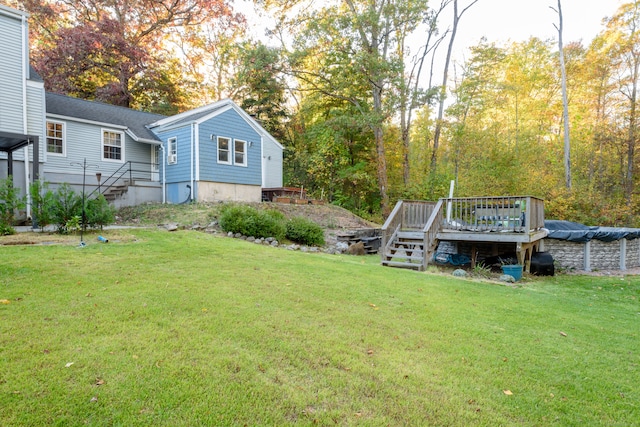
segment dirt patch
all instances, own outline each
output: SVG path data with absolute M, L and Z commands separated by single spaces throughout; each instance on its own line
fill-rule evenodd
M 339 235 L 345 231 L 369 228 L 380 228 L 381 225 L 368 221 L 358 216 L 343 208 L 332 205 L 301 205 L 274 203 L 261 203 L 261 208 L 273 209 L 282 212 L 287 218 L 291 218 L 300 216 L 311 220 L 322 227 L 324 229 L 325 241 L 327 245 L 332 245 L 336 243 Z
M 64 235 L 56 233 L 44 232 L 36 232 L 30 231 L 28 232 L 20 232 L 13 235 L 4 236 L 0 236 L 0 246 L 37 245 L 64 245 L 75 246 L 80 244 L 80 235 L 76 234 Z M 111 242 L 130 242 L 136 240 L 136 237 L 124 230 L 114 229 L 116 230 L 105 230 L 99 233 L 93 231 L 85 233 L 83 237 L 83 241 L 89 243 L 98 242 L 97 235 L 103 235 Z

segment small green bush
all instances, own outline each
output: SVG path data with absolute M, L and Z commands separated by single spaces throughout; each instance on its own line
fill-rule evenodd
M 115 208 L 110 205 L 101 193 L 97 198 L 93 199 L 87 200 L 85 204 L 85 212 L 87 224 L 89 227 L 96 228 L 101 228 L 106 225 L 112 224 L 115 220 Z
M 249 206 L 239 205 L 229 205 L 222 208 L 219 221 L 220 227 L 227 232 L 240 233 L 246 236 L 252 236 L 258 238 L 273 237 L 278 240 L 282 240 L 285 236 L 286 232 L 286 225 L 280 213 L 273 213 L 276 211 L 264 211 L 258 210 Z
M 58 226 L 58 232 L 65 234 L 74 231 L 67 226 L 69 224 L 73 225 L 74 221 L 74 217 L 78 217 L 82 218 L 82 197 L 76 194 L 69 184 L 64 183 L 55 191 L 51 214 L 51 222 Z
M 24 197 L 20 197 L 19 194 L 20 190 L 13 185 L 13 181 L 11 175 L 9 177 L 0 181 L 0 235 L 7 235 L 16 233 L 13 226 L 15 211 L 24 207 L 25 206 Z
M 48 183 L 46 182 L 36 181 L 30 185 L 30 190 L 32 209 L 32 213 L 38 226 L 42 229 L 51 223 L 53 219 L 52 211 L 53 213 L 54 196 L 53 192 L 48 189 Z
M 302 244 L 312 246 L 322 246 L 325 242 L 323 229 L 318 225 L 309 219 L 302 217 L 295 217 L 287 222 L 286 235 L 289 240 Z

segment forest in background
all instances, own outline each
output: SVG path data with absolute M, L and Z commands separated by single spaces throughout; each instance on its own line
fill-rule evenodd
M 450 180 L 456 180 L 455 196 L 530 195 L 544 198 L 547 218 L 572 220 L 592 225 L 640 226 L 636 143 L 638 131 L 637 91 L 640 80 L 640 2 L 624 3 L 589 45 L 573 41 L 561 42 L 561 12 L 557 21 L 543 24 L 558 26 L 558 40 L 537 39 L 501 44 L 482 39 L 463 62 L 452 61 L 451 52 L 457 29 L 465 25 L 465 12 L 470 8 L 483 8 L 482 0 L 334 0 L 316 3 L 310 0 L 256 0 L 257 7 L 273 22 L 266 35 L 256 38 L 247 35 L 252 23 L 227 0 L 33 0 L 0 2 L 30 12 L 31 61 L 50 91 L 169 115 L 229 97 L 258 119 L 285 147 L 285 185 L 304 187 L 313 197 L 323 198 L 369 218 L 384 218 L 397 199 L 436 199 L 447 196 Z M 563 68 L 565 72 L 567 111 L 563 107 Z M 550 5 L 560 12 L 561 1 L 549 0 Z

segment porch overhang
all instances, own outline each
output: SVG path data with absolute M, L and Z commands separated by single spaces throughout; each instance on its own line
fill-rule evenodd
M 0 152 L 8 152 L 8 168 L 7 172 L 8 176 L 13 175 L 13 158 L 12 153 L 17 150 L 25 147 L 31 144 L 34 146 L 33 155 L 33 167 L 32 182 L 36 181 L 39 177 L 39 137 L 35 135 L 28 135 L 8 132 L 0 131 Z

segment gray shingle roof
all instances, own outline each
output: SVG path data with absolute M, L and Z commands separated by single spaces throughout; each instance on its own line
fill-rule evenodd
M 139 138 L 150 140 L 159 140 L 154 133 L 145 126 L 167 117 L 162 115 L 144 112 L 94 101 L 89 101 L 62 95 L 46 92 L 46 113 L 71 117 L 80 119 L 121 126 L 125 126 L 134 134 Z
M 203 117 L 205 117 L 227 106 L 225 105 L 220 105 L 206 110 L 191 114 L 183 118 L 172 123 L 172 125 L 178 125 L 195 121 Z
M 30 64 L 29 66 L 29 75 L 28 79 L 32 81 L 40 82 L 44 82 L 44 81 L 40 75 L 37 72 Z

